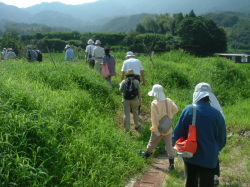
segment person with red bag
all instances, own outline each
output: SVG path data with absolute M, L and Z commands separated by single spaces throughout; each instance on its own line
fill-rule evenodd
M 196 128 L 197 146 L 197 150 L 191 158 L 183 158 L 185 167 L 185 175 L 186 179 L 185 184 L 186 187 L 210 187 L 214 186 L 214 171 L 217 165 L 218 161 L 218 156 L 220 152 L 226 144 L 226 128 L 224 116 L 222 109 L 216 97 L 212 92 L 211 86 L 207 83 L 202 82 L 196 85 L 195 90 L 193 94 L 193 104 L 196 104 Z M 192 124 L 193 112 L 193 105 L 189 105 L 184 108 L 175 128 L 173 134 L 172 141 L 174 145 L 177 140 L 182 137 L 187 138 L 189 126 Z

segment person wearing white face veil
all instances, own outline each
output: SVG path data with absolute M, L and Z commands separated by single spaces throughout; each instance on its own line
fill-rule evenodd
M 146 157 L 146 158 L 150 156 L 155 148 L 161 140 L 164 140 L 165 146 L 165 148 L 168 154 L 169 160 L 169 168 L 170 170 L 175 169 L 174 166 L 174 150 L 172 146 L 172 140 L 171 142 L 172 132 L 172 128 L 165 133 L 166 134 L 161 134 L 158 129 L 159 123 L 159 122 L 166 114 L 167 112 L 167 116 L 172 119 L 173 116 L 178 112 L 178 108 L 174 102 L 169 98 L 166 98 L 166 97 L 163 91 L 163 87 L 159 84 L 155 84 L 150 92 L 148 92 L 148 95 L 154 97 L 154 99 L 151 104 L 151 117 L 152 127 L 150 128 L 151 132 L 151 136 L 149 141 L 147 147 L 146 151 L 140 151 L 141 155 Z
M 203 83 L 205 82 L 201 83 L 200 83 L 196 85 L 195 90 L 193 94 L 193 104 L 197 103 L 199 100 L 208 96 L 210 101 L 210 105 L 219 111 L 220 111 L 224 118 L 225 118 L 224 115 L 223 111 L 216 97 L 212 92 L 211 86 L 207 83 Z
M 200 186 L 205 187 L 210 187 L 214 186 L 214 171 L 217 166 L 219 152 L 223 149 L 226 144 L 226 128 L 224 115 L 221 107 L 216 97 L 212 92 L 211 86 L 207 83 L 202 82 L 196 85 L 193 95 L 193 104 L 196 104 L 196 129 L 197 141 L 198 145 L 197 147 L 197 151 L 192 158 L 184 158 L 185 170 L 185 174 L 186 178 L 185 185 L 187 187 L 196 187 Z M 188 128 L 192 123 L 193 109 L 193 105 L 189 105 L 184 108 L 176 126 L 172 138 L 173 144 L 180 138 L 182 137 L 186 138 L 188 134 Z

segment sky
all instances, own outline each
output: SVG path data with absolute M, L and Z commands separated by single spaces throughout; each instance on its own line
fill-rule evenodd
M 94 2 L 98 0 L 0 0 L 0 2 L 1 2 L 8 5 L 13 5 L 19 8 L 24 8 L 38 4 L 42 3 L 43 2 L 60 2 L 66 4 L 75 5 L 87 3 Z

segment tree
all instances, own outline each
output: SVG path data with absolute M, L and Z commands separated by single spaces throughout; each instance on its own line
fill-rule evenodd
M 138 25 L 137 23 L 136 30 L 136 31 L 142 34 L 145 33 L 145 29 L 143 25 L 140 23 Z
M 158 33 L 156 32 L 160 29 L 158 29 L 158 25 L 156 21 L 156 20 L 151 17 L 147 17 L 145 18 L 141 21 L 141 25 L 145 28 L 145 32 L 148 33 Z
M 156 22 L 158 26 L 158 33 L 160 34 L 164 34 L 168 33 L 172 34 L 173 32 L 173 27 L 174 19 L 167 14 L 162 14 L 157 16 L 156 17 Z
M 212 20 L 208 20 L 204 18 L 200 17 L 185 17 L 182 21 L 179 26 L 178 34 L 181 38 L 182 42 L 182 46 L 187 50 L 199 56 L 205 56 L 210 55 L 216 52 L 225 52 L 227 48 L 226 40 L 226 36 L 225 32 L 221 29 L 220 30 Z
M 14 52 L 18 55 L 21 51 L 21 44 L 20 39 L 17 32 L 14 30 L 13 30 L 9 32 L 5 32 L 3 35 L 2 41 L 1 44 L 1 48 L 12 48 Z

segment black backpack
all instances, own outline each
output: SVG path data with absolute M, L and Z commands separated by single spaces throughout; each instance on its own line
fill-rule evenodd
M 128 78 L 124 81 L 126 81 L 125 86 L 125 88 L 123 94 L 125 99 L 130 100 L 135 98 L 138 94 L 138 90 L 139 89 L 135 88 L 133 80 L 135 79 L 130 79 Z
M 36 50 L 37 54 L 37 61 L 41 62 L 43 60 L 42 57 L 43 59 L 42 53 L 38 50 Z

